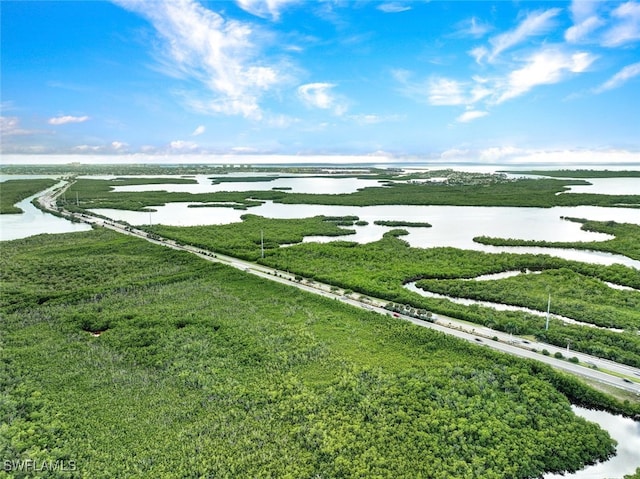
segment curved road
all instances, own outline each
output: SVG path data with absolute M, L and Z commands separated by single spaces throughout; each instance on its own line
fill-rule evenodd
M 46 191 L 37 199 L 42 208 L 89 224 L 102 226 L 121 233 L 139 237 L 156 244 L 175 249 L 189 252 L 209 261 L 223 263 L 261 277 L 333 299 L 340 300 L 353 306 L 388 315 L 392 314 L 397 317 L 422 327 L 426 327 L 481 345 L 510 354 L 543 362 L 554 367 L 584 378 L 636 394 L 640 397 L 640 369 L 551 345 L 530 341 L 501 332 L 441 315 L 434 315 L 434 322 L 425 321 L 405 315 L 390 312 L 383 307 L 388 301 L 369 297 L 365 299 L 361 296 L 357 298 L 346 296 L 342 290 L 337 290 L 330 285 L 306 280 L 298 281 L 289 273 L 233 257 L 186 245 L 178 245 L 173 240 L 150 238 L 144 231 L 91 215 L 71 213 L 56 205 L 56 200 L 72 183 L 68 182 L 64 186 Z M 574 363 L 553 357 L 556 352 L 560 352 L 566 357 L 577 357 L 580 363 Z M 546 356 L 538 352 L 547 349 L 551 355 Z

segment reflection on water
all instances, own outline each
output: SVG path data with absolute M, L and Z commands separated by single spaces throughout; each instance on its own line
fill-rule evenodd
M 381 186 L 379 180 L 372 180 L 353 178 L 331 178 L 304 176 L 298 176 L 294 177 L 263 174 L 230 174 L 219 177 L 223 180 L 227 178 L 238 178 L 255 176 L 266 177 L 272 177 L 272 179 L 262 181 L 230 182 L 223 182 L 214 185 L 210 175 L 195 175 L 191 178 L 196 180 L 198 184 L 158 184 L 115 186 L 113 192 L 134 192 L 157 191 L 200 193 L 208 193 L 226 191 L 240 192 L 249 191 L 279 189 L 284 189 L 288 192 L 318 194 L 335 194 L 352 193 L 365 187 L 374 186 Z M 98 179 L 112 179 L 115 177 L 92 177 Z
M 617 441 L 616 456 L 605 462 L 589 466 L 572 474 L 546 474 L 543 479 L 621 479 L 624 475 L 633 474 L 640 465 L 640 423 L 631 419 L 601 411 L 595 411 L 575 406 L 571 406 L 575 413 L 589 421 L 597 423 L 609 433 L 611 437 Z
M 389 220 L 431 223 L 433 228 L 406 228 L 409 234 L 403 237 L 410 245 L 423 248 L 445 246 L 491 252 L 506 252 L 546 254 L 573 260 L 602 264 L 620 263 L 640 269 L 640 262 L 623 256 L 591 251 L 528 247 L 496 247 L 473 242 L 473 237 L 478 236 L 554 241 L 605 241 L 612 236 L 598 233 L 581 231 L 580 224 L 562 220 L 562 216 L 585 218 L 600 221 L 612 221 L 640 224 L 640 209 L 626 208 L 604 208 L 588 206 L 546 208 L 428 206 L 414 206 L 396 205 L 359 207 L 312 205 L 289 205 L 266 202 L 260 206 L 244 210 L 235 210 L 231 208 L 188 208 L 189 203 L 175 203 L 157 207 L 154 213 L 99 209 L 97 213 L 135 225 L 160 223 L 179 226 L 225 224 L 240 221 L 243 214 L 251 213 L 271 218 L 299 218 L 317 215 L 355 215 L 370 224 L 354 227 L 356 234 L 348 236 L 348 240 L 364 243 L 378 240 L 391 228 L 372 224 L 376 220 Z M 123 191 L 157 190 L 197 192 L 263 190 L 274 188 L 290 188 L 294 192 L 319 193 L 351 193 L 362 187 L 380 185 L 376 180 L 362 180 L 354 178 L 320 178 L 311 176 L 279 177 L 275 173 L 273 181 L 223 183 L 212 185 L 208 175 L 195 175 L 196 184 L 137 185 L 117 188 Z M 74 231 L 85 228 L 40 212 L 26 202 L 26 215 L 1 215 L 2 239 L 22 237 L 44 232 Z M 613 189 L 617 193 L 639 191 L 637 178 L 606 178 L 589 180 L 593 185 L 583 187 L 585 192 L 606 193 Z M 334 241 L 336 237 L 308 237 L 304 241 Z M 244 173 L 228 175 L 239 177 L 256 175 Z
M 34 195 L 16 204 L 20 208 L 25 212 L 21 214 L 6 214 L 0 215 L 0 241 L 19 239 L 39 234 L 48 233 L 53 234 L 91 230 L 91 226 L 83 223 L 73 223 L 65 219 L 44 212 L 36 208 L 31 204 L 31 200 L 38 195 Z
M 585 180 L 592 184 L 588 185 L 574 185 L 570 186 L 568 192 L 573 193 L 586 193 L 595 194 L 618 195 L 636 195 L 640 194 L 640 185 L 639 187 L 640 178 L 594 178 Z

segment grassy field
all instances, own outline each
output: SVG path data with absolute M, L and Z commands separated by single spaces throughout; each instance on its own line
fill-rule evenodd
M 79 234 L 45 235 L 5 243 L 0 261 L 1 296 L 0 359 L 0 455 L 8 460 L 62 461 L 75 470 L 50 472 L 46 477 L 265 477 L 514 478 L 537 477 L 544 471 L 571 470 L 611 454 L 613 445 L 605 432 L 572 414 L 568 398 L 586 405 L 633 412 L 634 405 L 620 403 L 538 363 L 512 358 L 423 328 L 306 293 L 140 240 L 101 229 Z

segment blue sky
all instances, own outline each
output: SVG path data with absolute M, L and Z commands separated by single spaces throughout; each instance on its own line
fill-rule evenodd
M 226 155 L 329 155 L 489 162 L 512 161 L 640 161 L 640 1 L 603 2 L 461 1 L 257 0 L 215 1 L 175 0 L 53 1 L 1 1 L 1 117 L 3 163 L 22 155 L 105 155 L 136 159 Z

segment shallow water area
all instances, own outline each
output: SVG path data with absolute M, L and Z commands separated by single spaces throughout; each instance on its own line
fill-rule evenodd
M 197 183 L 171 184 L 173 183 L 159 184 L 135 185 L 114 186 L 113 192 L 138 192 L 157 191 L 199 193 L 207 193 L 227 191 L 231 192 L 262 191 L 276 189 L 282 189 L 286 192 L 320 194 L 349 194 L 366 187 L 381 186 L 378 180 L 361 179 L 352 177 L 321 177 L 308 175 L 269 174 L 261 173 L 234 173 L 226 175 L 194 175 L 187 178 L 197 181 Z M 239 179 L 256 177 L 265 178 L 261 181 L 223 181 L 227 178 Z M 94 176 L 82 178 L 95 179 L 114 179 L 116 176 Z M 213 178 L 219 178 L 222 182 L 214 184 Z M 172 178 L 169 176 L 155 176 L 152 178 Z M 136 176 L 117 176 L 119 178 L 128 178 Z
M 640 178 L 588 178 L 584 180 L 590 183 L 590 185 L 572 185 L 567 192 L 574 193 L 603 194 L 608 195 L 636 195 L 640 194 Z
M 604 462 L 589 466 L 575 473 L 565 474 L 550 474 L 544 475 L 544 479 L 622 479 L 623 475 L 633 474 L 640 465 L 640 423 L 631 419 L 601 411 L 591 410 L 576 406 L 571 407 L 577 415 L 587 420 L 598 424 L 609 433 L 611 437 L 617 441 L 616 456 Z
M 557 248 L 525 247 L 498 247 L 476 243 L 472 238 L 479 236 L 554 241 L 603 241 L 613 238 L 609 235 L 581 230 L 581 224 L 561 219 L 565 216 L 585 218 L 594 220 L 626 222 L 640 224 L 640 209 L 595 207 L 591 206 L 544 208 L 483 207 L 390 205 L 364 207 L 284 204 L 268 201 L 259 206 L 241 210 L 220 207 L 204 208 L 189 208 L 189 203 L 172 203 L 153 208 L 154 212 L 141 212 L 107 209 L 96 209 L 91 211 L 134 225 L 159 224 L 186 226 L 230 223 L 240 221 L 243 214 L 253 214 L 271 218 L 301 218 L 319 215 L 341 216 L 354 215 L 367 222 L 367 226 L 353 226 L 354 234 L 341 237 L 306 237 L 304 241 L 324 242 L 342 240 L 366 243 L 381 239 L 384 233 L 394 228 L 373 224 L 377 220 L 390 220 L 431 223 L 431 228 L 405 227 L 409 234 L 401 237 L 414 247 L 452 247 L 490 252 L 503 252 L 547 254 L 573 260 L 605 264 L 620 263 L 640 269 L 640 262 L 623 256 L 594 251 Z
M 4 241 L 18 239 L 45 233 L 52 234 L 85 231 L 90 230 L 91 226 L 84 223 L 74 223 L 70 221 L 39 210 L 31 203 L 32 199 L 41 194 L 38 193 L 15 204 L 25 212 L 18 214 L 6 214 L 0 215 L 0 241 Z

